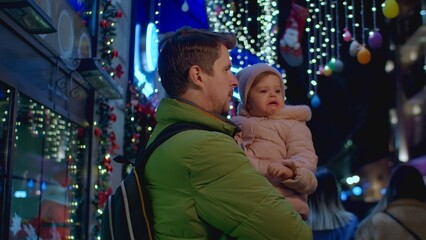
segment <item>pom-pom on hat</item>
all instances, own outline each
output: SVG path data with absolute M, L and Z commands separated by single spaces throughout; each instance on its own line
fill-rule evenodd
M 254 81 L 258 75 L 264 72 L 271 72 L 276 75 L 282 80 L 281 73 L 277 69 L 264 63 L 258 63 L 247 67 L 243 69 L 236 74 L 236 78 L 237 78 L 239 82 L 238 89 L 240 97 L 240 103 L 238 106 L 237 111 L 238 115 L 247 115 L 247 111 L 245 106 L 248 94 L 251 87 Z M 284 84 L 281 80 L 283 95 L 284 97 Z

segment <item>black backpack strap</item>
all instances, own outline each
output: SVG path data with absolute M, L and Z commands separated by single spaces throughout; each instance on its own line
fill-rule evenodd
M 191 123 L 176 123 L 167 127 L 162 131 L 159 134 L 143 151 L 138 154 L 134 169 L 125 180 L 129 186 L 135 186 L 137 187 L 136 191 L 129 190 L 126 194 L 128 203 L 128 209 L 132 209 L 129 214 L 125 214 L 130 218 L 130 222 L 141 222 L 142 217 L 144 220 L 144 226 L 139 225 L 134 227 L 133 226 L 129 228 L 129 232 L 132 231 L 135 240 L 142 239 L 153 239 L 153 233 L 152 212 L 149 197 L 143 175 L 147 161 L 154 150 L 168 139 L 180 132 L 187 130 L 211 130 L 206 127 Z M 122 189 L 126 188 L 122 183 Z
M 149 146 L 145 146 L 141 151 L 139 151 L 133 163 L 133 159 L 128 159 L 121 155 L 116 156 L 113 160 L 118 163 L 123 164 L 129 164 L 133 166 L 136 166 L 138 162 L 145 158 L 149 157 L 152 152 L 157 146 L 161 144 L 169 138 L 179 132 L 186 130 L 196 129 L 211 130 L 211 129 L 205 126 L 199 125 L 194 123 L 184 122 L 179 122 L 171 125 L 165 128 Z
M 156 148 L 168 139 L 178 133 L 187 130 L 211 130 L 211 129 L 205 126 L 200 125 L 193 123 L 183 122 L 179 122 L 171 125 L 167 127 L 155 138 L 153 142 L 146 147 L 143 151 L 139 152 L 138 156 L 137 156 L 135 164 L 135 168 L 140 168 L 144 169 L 146 164 L 149 157 Z

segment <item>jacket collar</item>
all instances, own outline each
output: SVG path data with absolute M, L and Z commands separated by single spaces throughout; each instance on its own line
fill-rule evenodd
M 156 118 L 158 127 L 162 129 L 173 123 L 178 122 L 189 122 L 205 126 L 213 130 L 221 132 L 233 137 L 240 130 L 234 123 L 225 117 L 202 109 L 194 103 L 185 99 L 181 99 L 163 98 L 161 101 L 157 110 Z

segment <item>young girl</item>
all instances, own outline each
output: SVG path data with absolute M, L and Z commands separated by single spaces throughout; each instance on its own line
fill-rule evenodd
M 236 76 L 239 81 L 239 91 L 241 103 L 238 105 L 237 116 L 231 119 L 243 130 L 235 137 L 245 151 L 253 166 L 271 182 L 294 207 L 306 221 L 310 210 L 307 204 L 307 196 L 315 191 L 317 184 L 316 178 L 314 173 L 317 166 L 317 156 L 314 149 L 310 131 L 305 122 L 311 119 L 311 109 L 306 105 L 294 106 L 284 105 L 284 86 L 281 74 L 274 68 L 262 62 L 248 67 L 240 71 Z

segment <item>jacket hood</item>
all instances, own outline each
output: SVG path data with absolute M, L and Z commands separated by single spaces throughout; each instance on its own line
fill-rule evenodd
M 273 67 L 269 66 L 268 64 L 262 63 L 259 63 L 252 65 L 245 68 L 240 71 L 236 74 L 236 78 L 237 78 L 239 82 L 238 89 L 240 97 L 240 103 L 238 106 L 237 111 L 239 115 L 241 111 L 246 111 L 246 107 L 245 106 L 247 98 L 247 96 L 252 85 L 257 76 L 262 73 L 268 71 L 272 72 L 277 75 L 281 80 L 283 78 L 282 77 L 279 71 Z M 284 86 L 283 80 L 281 83 L 282 85 L 283 96 L 285 97 Z

